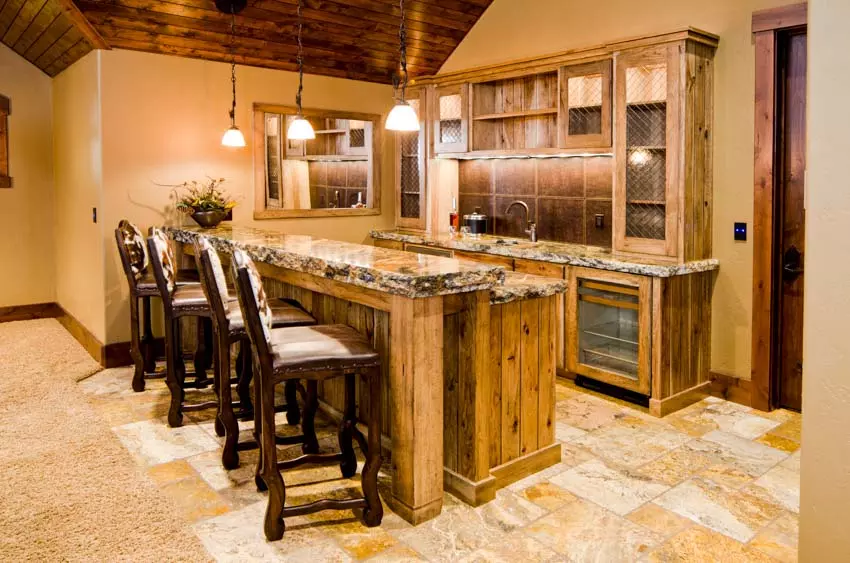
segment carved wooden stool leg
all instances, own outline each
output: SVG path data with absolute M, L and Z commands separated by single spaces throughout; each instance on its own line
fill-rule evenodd
M 197 335 L 196 348 L 193 361 L 195 372 L 195 381 L 197 388 L 205 388 L 209 383 L 206 375 L 207 359 L 207 351 L 205 331 L 206 333 L 206 321 L 210 320 L 201 317 L 197 317 Z
M 230 348 L 225 336 L 219 340 L 218 352 L 220 372 L 218 376 L 219 389 L 218 412 L 217 420 L 222 424 L 225 441 L 222 452 L 222 464 L 227 469 L 236 469 L 239 465 L 239 457 L 237 448 L 239 433 L 239 426 L 232 407 L 232 394 L 229 382 Z
M 300 420 L 300 411 L 297 400 L 297 380 L 290 380 L 285 383 L 285 397 L 287 404 L 287 411 L 286 416 L 288 424 L 293 425 L 299 424 Z
M 268 504 L 265 518 L 264 529 L 267 540 L 274 541 L 282 538 L 285 530 L 285 526 L 282 515 L 286 495 L 284 482 L 277 465 L 277 451 L 275 441 L 275 431 L 274 387 L 270 385 L 266 388 L 261 382 L 260 402 L 256 409 L 262 411 L 261 417 L 262 425 L 260 434 L 261 444 L 261 456 L 263 460 L 262 475 L 263 480 L 268 489 Z M 257 377 L 263 377 L 259 373 Z
M 356 473 L 357 461 L 352 442 L 354 428 L 356 423 L 355 386 L 355 374 L 345 374 L 345 387 L 344 400 L 345 404 L 343 417 L 338 428 L 338 441 L 342 459 L 340 465 L 340 469 L 344 478 L 351 478 Z
M 317 381 L 313 380 L 307 380 L 307 395 L 304 414 L 302 421 L 302 430 L 304 437 L 304 442 L 302 445 L 302 452 L 305 454 L 316 454 L 319 450 L 318 443 L 315 431 L 315 416 L 318 408 L 317 385 Z
M 215 356 L 214 343 L 214 330 L 211 318 L 203 318 L 202 321 L 205 358 L 205 366 L 208 370 L 213 364 Z
M 168 418 L 169 426 L 174 427 L 182 427 L 182 410 L 184 369 L 182 364 L 181 349 L 179 342 L 179 319 L 167 319 L 165 324 L 166 338 L 166 383 L 169 389 L 171 396 Z
M 255 483 L 258 491 L 262 492 L 268 490 L 262 477 L 264 463 L 263 444 L 260 433 L 262 426 L 262 411 L 261 388 L 259 379 L 254 382 L 253 388 L 254 404 L 258 406 L 253 412 L 254 423 L 253 436 L 260 449 L 258 461 L 255 470 Z M 253 355 L 248 344 L 245 344 L 246 348 L 245 359 L 246 363 L 243 369 L 249 374 L 253 371 L 254 366 L 253 359 Z
M 151 321 L 151 315 L 150 296 L 142 298 L 143 311 L 142 316 L 143 330 L 143 334 L 141 342 L 141 348 L 144 361 L 144 372 L 149 373 L 156 373 L 156 352 L 155 341 L 152 330 Z
M 237 378 L 241 378 L 243 372 L 244 364 L 244 356 L 247 348 L 247 354 L 250 354 L 249 342 L 240 341 L 237 354 L 235 361 L 235 369 Z
M 369 375 L 370 416 L 369 423 L 368 450 L 365 454 L 366 460 L 361 478 L 363 493 L 369 506 L 363 511 L 364 522 L 366 526 L 373 527 L 380 524 L 383 516 L 383 508 L 378 491 L 377 480 L 378 473 L 382 464 L 381 449 L 381 385 L 380 368 Z
M 138 299 L 131 296 L 130 303 L 131 343 L 130 351 L 135 367 L 132 383 L 132 387 L 134 391 L 139 392 L 143 391 L 145 387 L 144 375 L 145 367 L 141 346 L 139 319 Z
M 252 404 L 250 386 L 253 376 L 250 346 L 247 340 L 240 341 L 240 354 L 243 358 L 243 362 L 242 369 L 237 382 L 237 394 L 239 398 L 241 412 L 241 416 L 243 420 L 249 419 L 253 416 L 254 408 Z M 241 352 L 243 347 L 246 352 Z
M 219 337 L 214 364 L 214 388 L 217 400 L 217 415 L 214 421 L 214 429 L 217 436 L 221 437 L 226 436 L 225 422 L 221 415 L 224 408 L 233 416 L 230 388 L 230 349 L 226 336 L 223 338 Z M 223 402 L 225 393 L 224 386 L 226 390 L 227 403 Z M 236 433 L 238 434 L 238 424 Z

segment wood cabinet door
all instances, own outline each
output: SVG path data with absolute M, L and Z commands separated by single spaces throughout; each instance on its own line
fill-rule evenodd
M 446 153 L 456 153 L 467 152 L 468 146 L 469 112 L 468 83 L 450 86 L 436 87 L 434 91 L 433 102 L 431 109 L 434 137 L 434 150 L 435 154 Z
M 651 391 L 651 278 L 647 277 L 587 268 L 570 268 L 568 285 L 566 321 L 567 369 L 574 373 L 649 396 Z
M 673 44 L 617 53 L 615 65 L 615 152 L 613 245 L 615 250 L 673 257 L 677 255 L 678 234 L 679 196 L 682 183 L 681 117 L 682 113 L 679 44 Z
M 417 113 L 420 121 L 420 130 L 416 132 L 394 132 L 396 140 L 395 185 L 396 199 L 396 223 L 398 227 L 422 230 L 426 230 L 427 204 L 427 166 L 428 154 L 426 109 L 426 90 L 410 90 L 407 100 Z
M 608 148 L 612 146 L 612 61 L 609 59 L 590 63 L 564 66 L 559 69 L 559 90 L 560 94 L 558 120 L 559 146 L 563 148 Z

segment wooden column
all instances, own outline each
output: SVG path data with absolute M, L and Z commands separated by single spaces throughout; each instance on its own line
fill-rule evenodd
M 445 335 L 446 362 L 455 362 L 456 370 L 447 369 L 447 377 L 453 376 L 457 383 L 446 389 L 445 398 L 447 405 L 455 405 L 453 414 L 456 420 L 445 421 L 444 427 L 447 433 L 444 442 L 445 451 L 455 453 L 454 459 L 446 459 L 444 473 L 445 487 L 469 504 L 476 506 L 495 498 L 495 478 L 490 475 L 489 452 L 490 421 L 489 416 L 489 403 L 492 392 L 492 378 L 490 372 L 490 313 L 489 290 L 462 294 L 459 298 L 461 309 L 456 316 L 456 334 Z M 455 336 L 455 342 L 448 341 L 449 336 Z
M 392 343 L 390 358 L 390 397 L 392 432 L 393 510 L 408 522 L 417 524 L 437 516 L 442 508 L 443 480 L 443 297 L 413 299 L 394 295 L 391 300 L 390 323 L 390 336 Z

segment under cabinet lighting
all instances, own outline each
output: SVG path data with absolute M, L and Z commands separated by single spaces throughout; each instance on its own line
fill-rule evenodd
M 436 158 L 447 160 L 494 160 L 517 159 L 560 159 L 575 158 L 598 157 L 614 157 L 613 153 L 563 153 L 541 154 L 522 154 L 490 155 L 484 154 L 480 155 L 472 154 L 456 154 L 447 153 L 436 155 Z

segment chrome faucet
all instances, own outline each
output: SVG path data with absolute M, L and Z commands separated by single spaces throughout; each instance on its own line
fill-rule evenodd
M 528 234 L 531 242 L 537 242 L 537 226 L 535 222 L 530 220 L 530 211 L 528 205 L 523 201 L 517 200 L 510 203 L 506 209 L 505 214 L 510 215 L 512 208 L 516 205 L 522 206 L 525 210 L 525 214 L 527 222 L 527 229 L 523 231 Z

